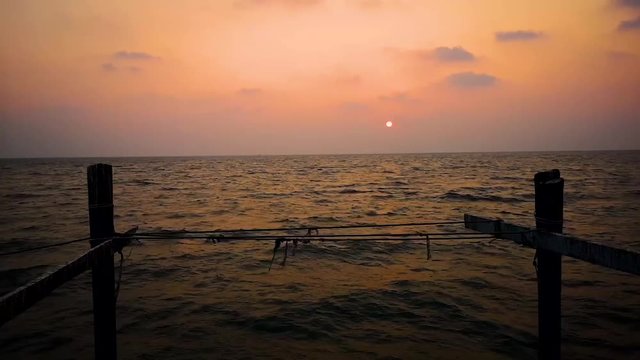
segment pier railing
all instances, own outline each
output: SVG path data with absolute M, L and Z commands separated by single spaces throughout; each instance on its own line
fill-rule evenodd
M 539 359 L 561 359 L 561 291 L 562 283 L 561 258 L 566 256 L 630 274 L 640 275 L 640 253 L 625 250 L 594 243 L 574 237 L 562 235 L 563 219 L 563 194 L 564 182 L 558 170 L 537 173 L 534 178 L 536 228 L 532 229 L 507 223 L 499 219 L 493 219 L 465 214 L 463 222 L 466 228 L 491 237 L 511 240 L 516 243 L 536 250 L 534 264 L 536 268 L 538 289 L 538 328 L 539 334 L 538 355 Z M 95 358 L 101 360 L 112 360 L 117 358 L 116 326 L 116 291 L 114 271 L 114 255 L 135 238 L 178 238 L 186 233 L 166 234 L 146 234 L 134 235 L 135 229 L 123 234 L 115 233 L 114 221 L 112 167 L 107 164 L 95 164 L 87 168 L 90 238 L 79 240 L 89 240 L 91 249 L 75 259 L 0 298 L 0 327 L 35 304 L 57 288 L 87 270 L 92 269 Z M 358 235 L 341 235 L 318 237 L 318 228 L 299 228 L 308 230 L 307 237 L 269 236 L 254 237 L 236 236 L 240 240 L 262 240 L 275 241 L 274 255 L 282 242 L 293 241 L 294 247 L 300 241 L 311 238 L 327 241 L 357 240 Z M 442 234 L 430 238 L 429 234 L 415 233 L 394 240 L 426 240 L 428 249 L 430 240 L 454 239 Z M 465 234 L 456 239 L 467 239 L 482 238 Z M 382 224 L 374 227 L 409 225 L 417 224 Z M 373 235 L 369 240 L 390 240 Z M 435 223 L 418 223 L 418 225 L 435 225 Z M 210 236 L 203 236 L 209 240 L 218 241 Z M 327 228 L 348 228 L 336 226 Z M 366 227 L 357 225 L 350 228 Z M 193 237 L 195 232 L 188 232 Z

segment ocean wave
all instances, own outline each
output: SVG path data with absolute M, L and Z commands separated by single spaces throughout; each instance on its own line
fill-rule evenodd
M 439 197 L 439 198 L 444 200 L 461 201 L 484 201 L 495 202 L 514 203 L 527 202 L 527 200 L 521 198 L 513 197 L 509 197 L 493 195 L 477 195 L 457 192 L 455 191 L 449 191 Z
M 338 193 L 343 194 L 354 194 L 363 193 L 367 193 L 372 192 L 367 190 L 362 190 L 350 188 L 346 188 L 339 191 Z
M 156 183 L 152 181 L 148 180 L 138 179 L 134 179 L 130 181 L 130 184 L 142 186 L 146 186 L 155 185 Z
M 409 185 L 409 183 L 405 181 L 395 180 L 397 181 L 392 181 L 386 184 L 386 185 L 391 186 L 395 186 L 393 187 L 400 186 L 405 186 Z
M 194 213 L 172 213 L 166 216 L 167 219 L 175 219 L 194 218 L 200 218 L 204 216 L 205 215 Z
M 5 198 L 12 199 L 24 199 L 37 198 L 44 197 L 47 195 L 35 193 L 9 193 L 4 195 Z
M 395 196 L 393 194 L 389 193 L 386 193 L 382 194 L 378 194 L 372 195 L 372 198 L 379 200 L 388 199 L 393 199 Z

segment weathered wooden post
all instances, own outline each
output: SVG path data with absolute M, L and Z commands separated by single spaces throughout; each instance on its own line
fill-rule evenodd
M 536 253 L 538 282 L 538 314 L 539 342 L 538 353 L 539 359 L 561 359 L 561 267 L 562 255 L 556 252 L 538 248 Z M 562 233 L 563 227 L 563 195 L 564 179 L 560 177 L 560 171 L 555 169 L 550 171 L 537 173 L 534 178 L 535 190 L 535 207 L 536 229 L 547 232 Z
M 92 268 L 93 309 L 94 317 L 95 358 L 101 360 L 112 360 L 117 358 L 116 333 L 116 324 L 113 249 L 98 258 Z M 96 164 L 87 168 L 88 195 L 91 247 L 95 247 L 106 241 L 110 241 L 115 232 L 113 217 L 114 213 L 113 202 L 112 169 L 111 165 L 105 164 Z

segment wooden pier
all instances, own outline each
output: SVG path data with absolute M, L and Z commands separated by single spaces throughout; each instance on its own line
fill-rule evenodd
M 543 359 L 561 359 L 561 298 L 562 256 L 567 256 L 590 263 L 631 274 L 640 275 L 640 254 L 595 243 L 573 237 L 562 235 L 563 215 L 563 194 L 564 182 L 558 170 L 537 173 L 534 178 L 536 228 L 532 229 L 489 218 L 465 214 L 464 223 L 466 228 L 498 238 L 511 240 L 516 243 L 537 250 L 534 259 L 538 281 L 538 325 L 539 335 L 538 358 Z M 87 172 L 90 244 L 91 248 L 79 257 L 0 298 L 0 327 L 48 295 L 55 289 L 88 269 L 92 269 L 92 279 L 95 349 L 95 359 L 112 360 L 117 358 L 116 323 L 116 297 L 114 271 L 114 255 L 131 241 L 132 233 L 118 234 L 114 228 L 112 167 L 107 164 L 96 164 L 88 167 Z

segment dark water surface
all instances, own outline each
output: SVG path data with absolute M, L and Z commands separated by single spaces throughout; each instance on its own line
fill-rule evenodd
M 284 268 L 277 265 L 267 274 L 273 244 L 252 242 L 212 244 L 194 240 L 148 241 L 134 248 L 126 263 L 117 307 L 119 352 L 122 359 L 273 358 L 536 358 L 537 294 L 532 251 L 503 240 L 442 242 L 432 244 L 433 259 L 427 261 L 424 244 L 356 243 L 313 243 L 303 246 Z M 175 229 L 199 229 L 460 220 L 465 212 L 497 217 L 526 226 L 533 225 L 533 173 L 559 167 L 565 180 L 565 232 L 607 244 L 640 251 L 640 152 L 581 152 L 573 153 L 536 153 L 385 155 L 0 160 L 0 252 L 87 236 L 86 166 L 100 161 L 114 164 L 116 226 L 120 232 L 138 224 L 142 230 Z M 573 359 L 640 358 L 640 278 L 565 258 L 563 262 L 563 354 Z M 90 274 L 86 272 L 0 329 L 0 359 L 44 358 L 91 358 L 93 351 Z M 89 244 L 82 243 L 0 259 L 0 292 L 5 293 L 85 251 Z M 458 225 L 439 228 L 446 231 L 464 231 Z

